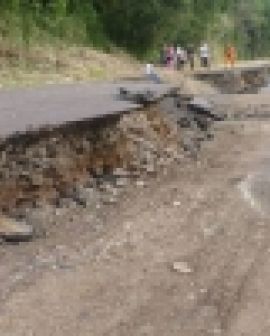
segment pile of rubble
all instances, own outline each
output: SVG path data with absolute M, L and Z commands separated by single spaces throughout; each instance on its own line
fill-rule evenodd
M 258 93 L 261 88 L 267 85 L 268 76 L 268 72 L 266 68 L 256 69 L 251 68 L 241 72 L 241 69 L 237 69 L 224 71 L 223 70 L 215 72 L 200 73 L 199 71 L 194 77 L 200 80 L 206 81 L 214 87 L 218 89 L 218 91 L 224 94 L 251 94 Z

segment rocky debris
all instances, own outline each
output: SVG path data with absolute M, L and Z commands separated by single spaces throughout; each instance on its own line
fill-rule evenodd
M 121 168 L 117 168 L 113 170 L 113 175 L 115 178 L 115 187 L 118 188 L 122 188 L 128 185 L 129 182 L 131 178 L 131 174 L 128 171 Z
M 191 94 L 187 94 L 181 93 L 175 97 L 175 106 L 180 109 L 182 109 L 186 107 L 188 103 L 190 103 L 191 100 L 192 102 L 193 96 Z
M 137 182 L 136 180 L 136 185 L 139 187 L 145 187 L 146 185 L 145 181 L 139 180 Z
M 166 111 L 180 128 L 181 136 L 181 144 L 186 153 L 190 153 L 192 157 L 196 158 L 198 150 L 200 149 L 200 143 L 203 141 L 212 139 L 211 129 L 214 121 L 219 121 L 224 120 L 224 116 L 214 112 L 214 106 L 208 98 L 202 96 L 180 95 L 171 99 L 169 103 L 163 105 Z
M 200 148 L 200 142 L 207 138 L 211 124 L 208 119 L 211 119 L 209 108 L 204 106 L 201 115 L 198 111 L 198 106 L 192 110 L 187 105 L 192 101 L 191 97 L 183 97 L 184 103 L 176 94 L 146 108 L 133 112 L 101 119 L 86 121 L 52 129 L 46 129 L 22 135 L 18 135 L 0 142 L 0 179 L 1 183 L 0 198 L 0 211 L 8 216 L 16 216 L 20 213 L 20 219 L 25 219 L 27 209 L 38 209 L 47 204 L 57 209 L 68 208 L 79 208 L 96 209 L 104 204 L 115 204 L 125 186 L 135 179 L 135 186 L 146 187 L 145 176 L 154 176 L 162 169 L 174 162 L 180 162 L 186 156 L 190 156 L 196 159 L 197 153 Z M 123 89 L 120 93 L 132 99 L 137 99 L 142 93 L 131 95 Z M 143 92 L 143 99 L 149 101 L 153 98 L 152 94 Z M 39 226 L 38 219 L 33 224 L 34 228 Z M 182 127 L 184 118 L 187 124 Z
M 187 262 L 181 261 L 177 261 L 173 263 L 172 267 L 173 271 L 184 274 L 189 274 L 193 272 L 192 268 L 190 266 Z
M 240 104 L 236 106 L 232 106 L 230 103 L 226 102 L 222 104 L 219 102 L 213 102 L 213 108 L 218 116 L 219 114 L 221 120 L 234 121 L 242 121 L 251 119 L 252 120 L 256 119 L 257 120 L 268 120 L 270 117 L 270 104 L 263 104 L 259 105 L 255 104 L 243 104 L 245 105 Z
M 155 97 L 153 92 L 149 90 L 145 90 L 134 92 L 122 87 L 119 89 L 120 97 L 121 99 L 133 102 L 137 104 L 146 106 L 154 102 L 156 98 Z
M 250 94 L 257 93 L 263 87 L 267 85 L 268 74 L 266 69 L 263 68 L 259 69 L 247 69 L 247 68 L 243 70 L 237 69 L 228 70 L 204 73 L 200 73 L 196 74 L 196 78 L 202 80 L 207 81 L 212 84 L 219 89 L 221 93 L 228 94 Z
M 196 113 L 196 115 L 204 116 L 210 119 L 210 120 L 217 121 L 223 120 L 223 119 L 222 115 L 220 115 L 214 112 L 214 110 L 213 106 L 210 101 L 202 96 L 196 96 L 187 104 L 187 108 L 194 113 Z
M 0 219 L 0 238 L 6 241 L 18 242 L 30 240 L 33 236 L 33 230 L 32 226 L 22 222 L 18 222 L 14 219 L 3 216 L 1 216 Z

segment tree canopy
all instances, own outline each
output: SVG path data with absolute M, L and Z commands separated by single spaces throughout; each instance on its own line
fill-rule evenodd
M 208 40 L 221 46 L 225 43 L 232 42 L 236 44 L 242 57 L 254 57 L 269 54 L 270 17 L 270 0 L 147 0 L 143 1 L 131 0 L 0 0 L 0 20 L 6 23 L 0 26 L 2 35 L 7 36 L 13 32 L 21 36 L 22 40 L 27 41 L 33 37 L 35 31 L 62 39 L 69 40 L 75 43 L 92 44 L 99 47 L 106 47 L 110 45 L 118 46 L 140 57 L 157 52 L 163 43 L 179 43 L 186 45 L 191 42 L 196 45 L 202 40 Z

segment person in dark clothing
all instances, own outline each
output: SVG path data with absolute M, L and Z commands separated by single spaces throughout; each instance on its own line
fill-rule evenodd
M 189 46 L 188 44 L 187 51 L 187 58 L 188 62 L 190 65 L 190 69 L 193 70 L 194 70 L 195 56 L 195 50 L 194 46 L 190 44 Z
M 160 53 L 160 64 L 164 66 L 166 65 L 166 64 L 167 58 L 166 60 L 167 54 L 167 46 L 165 45 L 161 48 Z
M 167 67 L 173 68 L 174 65 L 175 55 L 174 47 L 171 45 L 170 45 L 167 50 Z
M 202 43 L 199 49 L 200 57 L 201 68 L 202 67 L 204 67 L 205 68 L 210 66 L 209 60 L 210 58 L 209 48 L 208 44 L 204 42 L 205 43 Z

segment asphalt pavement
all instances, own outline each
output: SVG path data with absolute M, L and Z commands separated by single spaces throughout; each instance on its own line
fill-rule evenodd
M 0 137 L 6 137 L 15 133 L 23 133 L 30 129 L 38 129 L 44 126 L 52 126 L 65 124 L 65 123 L 100 117 L 111 114 L 137 109 L 140 105 L 131 101 L 120 99 L 118 90 L 122 87 L 131 92 L 140 92 L 149 91 L 153 94 L 154 98 L 159 98 L 169 92 L 173 88 L 169 85 L 165 84 L 156 84 L 144 81 L 137 82 L 123 82 L 105 82 L 66 84 L 60 85 L 53 84 L 35 88 L 5 89 L 0 91 Z

